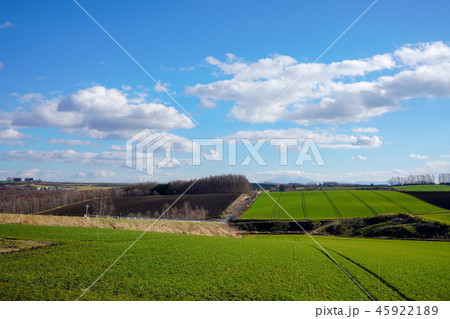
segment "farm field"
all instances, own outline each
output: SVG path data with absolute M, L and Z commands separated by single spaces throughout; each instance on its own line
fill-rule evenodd
M 450 186 L 448 185 L 407 185 L 403 186 L 395 186 L 394 188 L 400 191 L 407 191 L 405 192 L 413 191 L 422 192 L 441 191 L 450 191 Z
M 420 217 L 426 220 L 431 221 L 435 221 L 440 222 L 446 224 L 450 224 L 450 212 L 445 212 L 447 213 L 441 213 L 429 214 L 417 215 Z
M 141 214 L 145 216 L 148 210 L 152 212 L 156 211 L 163 212 L 163 206 L 167 203 L 171 203 L 177 199 L 180 195 L 168 195 L 156 196 L 152 195 L 150 196 L 118 197 L 113 198 L 113 203 L 116 210 L 116 215 L 127 216 L 131 214 Z M 174 207 L 180 208 L 184 206 L 184 202 L 188 201 L 192 208 L 201 207 L 208 211 L 207 218 L 216 218 L 220 216 L 223 211 L 241 195 L 240 193 L 224 193 L 222 194 L 187 194 L 183 196 L 182 200 L 178 201 Z M 44 214 L 53 215 L 76 216 L 84 216 L 86 203 L 93 207 L 97 199 L 87 201 L 76 203 L 45 212 Z
M 318 191 L 296 192 L 271 192 L 270 195 L 295 219 L 338 219 L 343 218 L 366 217 L 382 214 L 395 213 L 421 214 L 443 212 L 447 209 L 432 205 L 417 198 L 400 192 L 390 191 L 342 190 L 335 191 Z M 245 213 L 241 217 L 241 219 L 291 219 L 267 194 L 263 192 Z
M 138 243 L 132 248 L 83 296 L 82 300 L 368 300 L 368 298 L 344 272 L 317 248 L 310 238 L 305 236 L 248 236 L 241 239 L 158 233 L 146 233 Z M 14 253 L 0 255 L 0 300 L 75 300 L 142 232 L 105 229 L 19 225 L 0 225 L 0 237 L 59 243 L 59 245 Z M 450 296 L 447 264 L 450 257 L 449 242 L 433 242 L 315 237 L 346 270 L 377 300 L 448 300 Z
M 415 192 L 407 192 L 407 194 L 415 197 L 419 199 L 427 202 L 433 205 L 438 206 L 450 211 L 450 192 L 437 191 L 433 191 L 417 192 L 413 191 Z

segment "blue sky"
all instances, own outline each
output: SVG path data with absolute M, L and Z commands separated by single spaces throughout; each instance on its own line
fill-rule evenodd
M 313 63 L 374 1 L 117 1 L 79 0 L 79 4 L 132 55 L 171 96 L 164 92 L 72 0 L 60 1 L 2 1 L 0 5 L 0 180 L 15 175 L 60 181 L 130 182 L 148 179 L 161 181 L 223 173 L 240 173 L 260 181 L 387 181 L 391 176 L 424 173 L 446 173 L 450 171 L 449 111 L 450 83 L 450 27 L 447 16 L 450 6 L 447 1 L 377 1 L 317 62 Z M 166 133 L 171 137 L 172 160 L 152 176 L 125 166 L 125 144 L 127 139 L 145 128 Z M 237 139 L 237 165 L 229 165 L 226 141 L 223 160 L 209 161 L 203 157 L 200 166 L 192 166 L 192 140 L 197 138 Z M 288 165 L 280 165 L 278 148 L 269 145 L 269 139 L 296 138 L 301 146 L 304 138 L 313 138 L 326 164 L 318 165 L 312 160 L 300 166 L 294 164 L 299 147 L 289 147 Z M 240 164 L 248 154 L 242 139 L 255 143 L 259 137 L 267 139 L 260 153 L 268 164 L 261 166 L 253 160 L 246 166 Z M 276 98 L 297 79 L 294 85 L 275 103 Z M 187 115 L 171 98 L 187 110 Z M 164 156 L 162 149 L 156 156 Z

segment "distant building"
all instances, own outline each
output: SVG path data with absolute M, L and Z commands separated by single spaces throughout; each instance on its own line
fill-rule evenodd
M 27 182 L 31 182 L 35 179 L 31 178 L 25 178 L 24 180 Z

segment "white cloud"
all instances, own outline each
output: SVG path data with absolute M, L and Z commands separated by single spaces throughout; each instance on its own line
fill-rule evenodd
M 199 84 L 187 88 L 186 93 L 200 97 L 200 107 L 212 108 L 220 101 L 232 101 L 234 105 L 230 113 L 231 117 L 246 122 L 267 122 L 288 121 L 303 125 L 318 123 L 329 124 L 364 121 L 376 116 L 401 109 L 401 101 L 419 97 L 450 97 L 450 47 L 442 42 L 434 42 L 405 46 L 394 52 L 357 60 L 348 60 L 326 64 L 320 63 L 300 63 L 288 56 L 277 55 L 250 63 L 243 62 L 230 54 L 226 62 L 222 62 L 213 57 L 206 57 L 206 62 L 231 78 L 206 84 Z M 391 70 L 391 75 L 379 76 L 370 81 L 365 81 L 364 77 L 371 72 Z M 276 102 L 272 104 L 302 73 L 301 79 Z M 259 117 L 265 111 L 264 116 Z
M 180 136 L 170 133 L 164 133 L 164 137 L 165 136 L 169 137 L 169 140 L 160 148 L 155 151 L 158 152 L 164 152 L 166 147 L 170 147 L 171 150 L 176 153 L 192 153 L 193 147 L 193 141 L 184 137 Z M 126 150 L 126 145 L 125 143 L 121 145 L 111 145 L 108 149 L 112 151 L 125 152 Z
M 311 130 L 300 128 L 289 128 L 291 129 L 269 130 L 265 130 L 259 131 L 255 130 L 251 131 L 240 131 L 233 135 L 226 137 L 229 138 L 236 138 L 240 139 L 245 138 L 252 140 L 261 139 L 295 139 L 302 141 L 305 139 L 313 139 L 319 148 L 332 149 L 351 149 L 374 148 L 380 147 L 382 143 L 381 139 L 377 136 L 373 136 L 371 137 L 359 134 L 357 135 L 352 135 L 338 134 L 331 130 Z
M 111 145 L 109 148 L 109 150 L 114 151 L 120 151 L 125 152 L 126 150 L 126 146 L 125 144 L 123 145 Z
M 430 161 L 432 162 L 428 162 L 425 164 L 425 168 L 428 172 L 435 173 L 446 173 L 450 172 L 450 162 L 442 161 Z
M 74 147 L 76 146 L 83 145 L 95 147 L 97 146 L 97 144 L 89 140 L 68 139 L 67 139 L 51 139 L 47 141 L 46 140 L 46 144 L 62 144 L 66 145 L 70 147 Z
M 0 160 L 9 161 L 18 161 L 41 162 L 61 162 L 66 163 L 89 164 L 107 165 L 114 166 L 119 166 L 125 163 L 125 157 L 123 153 L 119 152 L 105 152 L 101 153 L 89 152 L 78 152 L 74 150 L 54 150 L 50 151 L 30 150 L 9 150 L 9 151 L 0 151 Z
M 15 25 L 8 21 L 5 22 L 1 24 L 0 25 L 0 29 L 2 29 L 16 27 Z
M 153 88 L 156 92 L 168 92 L 170 91 L 169 86 L 172 84 L 168 83 L 163 83 L 160 81 L 159 80 L 157 85 L 156 83 Z
M 183 72 L 189 72 L 194 70 L 195 69 L 194 66 L 189 66 L 191 67 L 179 67 L 179 70 Z
M 424 160 L 429 159 L 429 155 L 412 154 L 411 154 L 409 156 L 410 158 Z
M 378 129 L 372 127 L 368 127 L 364 128 L 360 127 L 358 128 L 353 128 L 352 131 L 356 133 L 378 133 Z
M 168 130 L 182 128 L 193 128 L 194 124 L 188 116 L 171 107 L 155 103 L 131 103 L 125 92 L 115 89 L 110 89 L 100 86 L 96 86 L 81 90 L 73 94 L 61 97 L 34 102 L 27 110 L 18 110 L 11 112 L 0 112 L 0 116 L 8 126 L 23 127 L 58 127 L 71 134 L 86 135 L 93 138 L 102 139 L 108 139 L 113 138 L 126 139 L 144 128 L 159 130 Z
M 96 177 L 96 178 L 100 177 L 101 178 L 106 178 L 113 177 L 117 175 L 115 172 L 106 170 L 95 170 L 92 172 L 92 176 Z
M 145 92 L 135 92 L 134 91 L 135 97 L 128 99 L 128 102 L 131 103 L 136 104 L 140 104 L 145 103 L 146 100 L 149 95 Z
M 23 133 L 14 129 L 8 128 L 9 129 L 1 130 L 0 133 L 0 144 L 5 144 L 15 146 L 23 146 L 26 144 L 21 140 L 24 138 L 29 138 L 30 136 Z
M 4 64 L 1 60 L 0 63 L 0 70 L 4 68 Z
M 128 85 L 123 85 L 121 86 L 122 90 L 127 91 L 133 90 L 132 89 L 132 87 Z
M 9 161 L 51 162 L 55 162 L 98 165 L 105 165 L 109 166 L 120 167 L 125 165 L 126 153 L 125 143 L 122 145 L 114 145 L 110 146 L 108 151 L 102 152 L 80 152 L 72 149 L 66 150 L 52 150 L 48 151 L 34 150 L 14 150 L 0 151 L 0 160 Z M 175 167 L 189 164 L 189 160 L 181 158 L 177 159 L 174 157 L 192 153 L 193 147 L 192 141 L 186 138 L 170 133 L 164 133 L 171 138 L 161 147 L 155 151 L 155 154 L 164 154 L 166 146 L 171 148 L 173 160 L 165 168 Z M 45 142 L 48 144 L 64 144 L 70 146 L 86 145 L 93 146 L 97 145 L 90 141 L 63 139 L 55 139 Z M 16 131 L 7 136 L 22 136 L 21 133 Z
M 18 175 L 20 176 L 27 177 L 34 177 L 38 175 L 41 171 L 39 169 L 35 168 L 32 169 L 20 171 Z
M 367 157 L 360 155 L 359 155 L 355 157 L 350 158 L 353 160 L 357 159 L 362 160 L 367 160 Z
M 298 170 L 276 170 L 256 172 L 248 173 L 247 176 L 261 182 L 274 180 L 282 178 L 294 182 L 296 178 L 301 179 L 307 179 L 319 182 L 327 181 L 350 182 L 366 181 L 381 182 L 386 182 L 394 176 L 402 175 L 406 175 L 409 173 L 403 170 L 395 169 L 394 170 L 374 171 L 351 172 L 333 173 L 315 173 Z
M 440 157 L 446 158 L 450 158 L 450 154 L 446 154 L 444 155 L 440 155 Z

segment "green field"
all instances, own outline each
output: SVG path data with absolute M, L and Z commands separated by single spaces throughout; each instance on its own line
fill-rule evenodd
M 392 191 L 339 190 L 335 191 L 318 191 L 296 192 L 269 192 L 270 196 L 266 192 L 261 193 L 257 199 L 243 215 L 240 219 L 291 219 L 270 197 L 272 197 L 295 219 L 332 219 L 362 217 L 368 217 L 381 214 L 394 213 L 424 214 L 429 213 L 443 212 L 445 209 L 440 208 L 403 193 Z
M 450 191 L 450 186 L 446 185 L 408 185 L 404 186 L 399 186 L 393 187 L 396 189 L 402 191 Z
M 449 211 L 444 213 L 427 214 L 421 215 L 417 215 L 420 217 L 426 220 L 431 221 L 435 221 L 440 222 L 446 224 L 450 224 L 450 215 Z
M 344 272 L 316 247 L 309 237 L 303 236 L 249 236 L 242 239 L 156 233 L 146 233 L 139 242 L 126 253 L 84 296 L 83 300 L 368 300 L 368 298 Z M 32 250 L 0 255 L 0 300 L 75 300 L 142 232 L 103 229 L 18 225 L 0 225 L 0 237 L 56 242 L 60 245 Z M 377 300 L 446 300 L 450 299 L 448 264 L 450 256 L 449 242 L 433 242 L 315 237 L 346 270 Z

